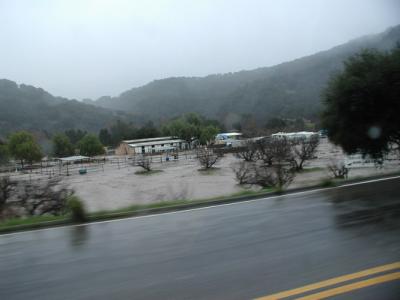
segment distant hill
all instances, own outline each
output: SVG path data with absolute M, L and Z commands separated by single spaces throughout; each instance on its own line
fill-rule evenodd
M 187 77 L 170 78 L 154 81 L 146 85 L 126 91 L 117 97 L 103 97 L 95 101 L 86 101 L 105 108 L 117 109 L 141 115 L 154 121 L 160 121 L 188 112 L 196 112 L 210 118 L 216 118 L 228 124 L 247 114 L 253 115 L 258 122 L 263 124 L 271 117 L 293 118 L 304 117 L 313 119 L 317 117 L 321 107 L 321 93 L 331 75 L 340 70 L 345 59 L 364 48 L 375 48 L 381 50 L 386 50 L 394 47 L 400 40 L 400 25 L 389 29 L 380 34 L 362 37 L 326 51 L 271 67 L 260 68 L 255 70 L 202 77 Z
M 113 121 L 117 119 L 128 120 L 138 120 L 130 114 L 115 111 L 82 103 L 75 100 L 70 100 L 59 97 L 55 97 L 42 89 L 23 84 L 19 85 L 12 81 L 2 79 L 0 82 L 0 138 L 4 137 L 9 133 L 13 131 L 22 129 L 34 131 L 44 131 L 50 133 L 75 128 L 95 132 L 97 133 L 99 129 L 106 126 Z
M 244 117 L 253 116 L 259 124 L 264 124 L 272 117 L 317 119 L 321 106 L 321 93 L 331 75 L 340 70 L 345 59 L 364 48 L 375 48 L 383 51 L 392 48 L 400 41 L 400 25 L 379 34 L 362 37 L 326 51 L 271 67 L 260 68 L 255 70 L 224 74 L 185 78 L 185 77 L 163 79 L 154 81 L 146 85 L 126 91 L 117 97 L 102 97 L 95 101 L 86 99 L 81 102 L 54 96 L 42 89 L 23 84 L 19 85 L 14 82 L 4 79 L 0 80 L 0 139 L 5 137 L 9 132 L 21 129 L 50 133 L 74 128 L 95 132 L 118 119 L 139 124 L 151 120 L 157 123 L 188 112 L 197 112 L 208 118 L 217 118 L 228 126 Z

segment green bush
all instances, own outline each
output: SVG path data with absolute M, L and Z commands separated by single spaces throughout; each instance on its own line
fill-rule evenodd
M 336 184 L 332 179 L 328 178 L 321 180 L 319 186 L 322 187 L 332 187 L 336 186 Z
M 85 207 L 82 201 L 76 196 L 70 196 L 67 201 L 67 206 L 69 211 L 71 215 L 72 220 L 75 222 L 84 222 L 87 220 Z

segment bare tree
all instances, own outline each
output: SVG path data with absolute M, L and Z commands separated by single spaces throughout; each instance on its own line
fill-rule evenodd
M 348 176 L 348 169 L 343 162 L 340 162 L 336 160 L 332 159 L 331 158 L 330 162 L 327 167 L 328 169 L 331 173 L 334 178 L 347 178 Z
M 152 163 L 150 158 L 146 156 L 142 156 L 139 160 L 136 161 L 136 165 L 141 167 L 145 170 L 149 172 L 152 170 Z
M 262 187 L 276 187 L 280 189 L 290 184 L 293 180 L 295 176 L 295 171 L 291 165 L 286 164 L 276 164 L 272 166 L 269 166 L 265 164 L 258 165 L 256 164 L 244 164 L 235 170 L 236 178 L 239 184 L 243 184 L 258 185 Z
M 16 182 L 12 180 L 7 176 L 0 178 L 0 219 L 3 215 L 3 213 L 6 209 L 9 204 L 9 199 L 10 201 L 12 191 L 15 189 L 16 183 Z
M 265 187 L 276 187 L 280 189 L 290 184 L 293 180 L 295 176 L 295 170 L 290 166 L 278 163 L 272 166 L 262 165 L 256 168 L 255 180 L 256 184 Z
M 204 169 L 208 169 L 213 167 L 213 166 L 220 158 L 212 149 L 202 148 L 197 150 L 197 158 L 200 164 Z
M 276 178 L 276 182 L 275 186 L 276 186 L 280 189 L 290 184 L 293 180 L 295 176 L 295 171 L 292 167 L 282 164 L 277 164 L 274 166 L 275 170 Z
M 73 192 L 65 187 L 60 185 L 60 178 L 53 178 L 42 182 L 43 181 L 29 182 L 21 182 L 18 194 L 18 205 L 24 208 L 27 215 L 42 215 L 48 213 L 55 215 L 60 215 L 66 213 L 66 205 L 67 199 Z
M 269 138 L 261 141 L 258 144 L 260 156 L 263 162 L 262 163 L 246 164 L 241 165 L 235 172 L 238 182 L 242 184 L 253 184 L 265 187 L 276 187 L 280 189 L 291 183 L 295 176 L 295 171 L 291 163 L 293 159 L 292 155 L 291 146 L 288 140 L 284 138 L 282 139 Z
M 0 178 L 0 218 L 14 217 L 28 215 L 41 215 L 45 214 L 60 215 L 66 213 L 66 202 L 68 197 L 72 195 L 73 191 L 60 184 L 60 179 L 53 178 L 49 180 L 25 181 L 14 181 L 7 177 Z
M 264 188 L 267 187 L 274 187 L 276 184 L 276 182 L 274 174 L 274 168 L 270 166 L 263 164 L 264 165 L 255 166 L 254 169 L 254 176 L 252 179 L 254 184 L 258 185 Z
M 294 168 L 298 171 L 302 170 L 305 162 L 314 158 L 315 156 L 316 151 L 319 144 L 319 137 L 317 136 L 312 136 L 314 137 L 297 139 L 291 142 L 293 156 L 291 161 L 292 161 Z
M 274 162 L 279 162 L 281 163 L 287 161 L 291 161 L 292 159 L 291 144 L 288 139 L 284 138 L 275 138 L 269 137 L 258 141 L 257 143 L 258 147 L 259 159 L 263 160 L 264 163 L 271 167 Z
M 400 134 L 397 135 L 399 135 L 397 139 L 397 140 L 390 142 L 388 146 L 389 148 L 389 155 L 391 154 L 396 155 L 398 161 L 399 159 L 400 161 Z
M 248 162 L 254 161 L 257 160 L 258 152 L 258 147 L 256 142 L 252 140 L 247 140 L 243 142 L 243 145 L 237 153 L 237 157 L 243 159 Z
M 241 161 L 239 164 L 234 167 L 233 168 L 236 178 L 239 184 L 255 184 L 254 176 L 255 178 L 254 166 L 249 163 L 245 161 Z

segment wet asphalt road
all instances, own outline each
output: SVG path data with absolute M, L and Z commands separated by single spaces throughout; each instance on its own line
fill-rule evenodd
M 323 191 L 309 192 L 210 208 L 82 226 L 67 227 L 0 236 L 0 299 L 241 299 L 248 299 L 263 296 L 384 264 L 400 261 L 400 179 L 395 179 Z M 397 280 L 352 292 L 332 299 L 400 299 L 400 281 Z

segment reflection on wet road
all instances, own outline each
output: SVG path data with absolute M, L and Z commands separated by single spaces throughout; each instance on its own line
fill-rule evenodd
M 158 298 L 181 299 L 244 299 L 255 298 L 297 288 L 400 261 L 400 179 L 383 181 L 316 192 L 308 192 L 204 209 L 80 226 L 59 228 L 0 236 L 0 268 L 2 275 L 0 282 L 0 299 L 151 299 Z M 386 280 L 377 285 L 378 279 L 362 278 L 367 284 L 362 288 L 337 295 L 335 299 L 397 299 L 400 294 L 399 280 L 391 279 L 396 270 L 375 275 Z

